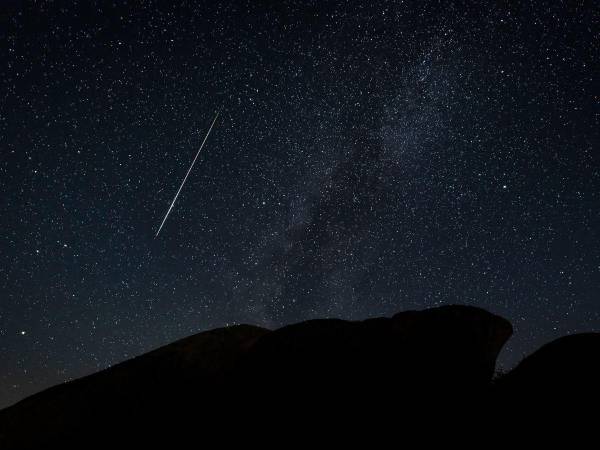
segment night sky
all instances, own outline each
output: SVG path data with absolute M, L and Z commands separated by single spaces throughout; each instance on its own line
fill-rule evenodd
M 289 1 L 123 2 L 3 1 L 0 13 L 0 408 L 53 384 L 87 374 L 188 335 L 216 327 L 243 322 L 272 327 L 316 317 L 359 319 L 451 303 L 477 305 L 510 319 L 516 332 L 500 358 L 507 369 L 540 345 L 564 334 L 600 329 L 600 298 L 599 9 L 595 1 L 467 2 Z M 222 111 L 158 239 L 158 228 L 218 109 Z

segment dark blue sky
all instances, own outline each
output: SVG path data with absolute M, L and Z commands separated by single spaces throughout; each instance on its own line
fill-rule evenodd
M 600 329 L 600 174 L 598 96 L 598 7 L 591 2 L 364 2 L 281 1 L 223 2 L 9 2 L 0 5 L 0 189 L 0 407 L 50 385 L 89 373 L 184 336 L 228 323 L 247 322 L 273 327 L 314 317 L 362 318 L 449 303 L 475 304 L 510 319 L 516 331 L 501 358 L 506 368 L 543 343 L 566 333 Z M 224 108 L 159 238 L 153 237 L 217 110 Z

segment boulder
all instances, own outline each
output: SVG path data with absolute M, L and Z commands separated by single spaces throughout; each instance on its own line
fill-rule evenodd
M 497 381 L 497 388 L 505 399 L 509 398 L 511 402 L 524 404 L 544 402 L 548 399 L 552 402 L 563 401 L 579 403 L 584 399 L 598 398 L 600 391 L 598 385 L 600 381 L 600 333 L 582 333 L 559 338 L 543 346 L 532 354 L 528 356 L 510 372 Z
M 513 331 L 510 323 L 504 319 L 478 308 L 465 306 L 445 306 L 427 310 L 400 313 L 391 318 L 370 319 L 360 322 L 351 322 L 333 319 L 314 320 L 283 327 L 261 337 L 247 354 L 240 372 L 248 379 L 248 383 L 264 392 L 274 392 L 280 401 L 288 395 L 299 401 L 313 401 L 322 395 L 340 397 L 351 393 L 356 399 L 382 395 L 405 398 L 415 392 L 434 394 L 462 391 L 473 392 L 487 387 L 492 378 L 498 353 Z

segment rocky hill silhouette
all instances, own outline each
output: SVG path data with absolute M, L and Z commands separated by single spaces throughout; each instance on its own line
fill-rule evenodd
M 390 318 L 378 318 L 355 322 L 333 319 L 312 320 L 273 330 L 247 325 L 240 325 L 212 330 L 189 337 L 92 375 L 54 387 L 30 397 L 0 412 L 0 448 L 80 448 L 89 442 L 150 444 L 175 436 L 181 439 L 195 439 L 198 433 L 221 429 L 230 434 L 248 424 L 274 424 L 274 420 L 283 421 L 371 417 L 393 408 L 394 418 L 405 417 L 423 410 L 479 413 L 522 403 L 535 404 L 535 398 L 548 394 L 549 390 L 567 400 L 574 387 L 581 393 L 594 387 L 599 378 L 600 333 L 589 333 L 561 338 L 529 356 L 512 371 L 497 380 L 493 379 L 497 355 L 512 333 L 512 326 L 507 320 L 478 308 L 466 306 L 444 306 L 422 311 L 401 312 Z

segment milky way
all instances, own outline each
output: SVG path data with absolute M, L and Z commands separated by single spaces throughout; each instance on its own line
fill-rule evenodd
M 598 92 L 594 69 L 598 67 L 598 10 L 593 1 L 564 6 L 557 2 L 498 3 L 420 2 L 144 2 L 144 6 L 59 2 L 8 2 L 2 2 L 0 90 L 0 225 L 0 407 L 48 386 L 90 373 L 179 338 L 214 327 L 243 322 L 273 327 L 314 317 L 359 319 L 455 302 L 477 305 L 510 319 L 516 331 L 500 360 L 507 368 L 541 344 L 563 334 L 600 329 L 600 178 Z M 210 137 L 210 148 L 190 175 L 159 239 L 154 239 L 157 227 L 218 108 L 223 110 Z

